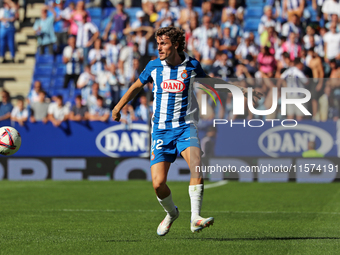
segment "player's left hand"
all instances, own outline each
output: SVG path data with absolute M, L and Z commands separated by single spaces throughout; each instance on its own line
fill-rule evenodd
M 252 101 L 255 103 L 263 97 L 263 94 L 260 92 L 259 92 L 254 89 L 252 89 Z M 242 87 L 241 89 L 245 97 L 249 96 L 248 95 L 248 90 L 249 89 L 245 88 Z
M 112 116 L 113 120 L 114 120 L 118 122 L 120 121 L 121 115 L 119 111 L 114 108 L 112 111 Z

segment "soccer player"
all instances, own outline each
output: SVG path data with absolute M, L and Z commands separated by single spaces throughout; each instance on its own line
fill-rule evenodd
M 211 84 L 222 83 L 226 83 L 219 79 L 211 78 L 205 74 L 199 62 L 187 55 L 184 51 L 185 41 L 184 32 L 177 28 L 173 27 L 160 28 L 156 32 L 156 36 L 159 54 L 159 58 L 149 62 L 137 81 L 127 91 L 112 111 L 112 116 L 114 120 L 119 121 L 121 116 L 120 112 L 125 105 L 136 96 L 146 83 L 153 81 L 153 91 L 154 95 L 152 125 L 151 171 L 153 186 L 157 196 L 158 200 L 167 214 L 163 221 L 159 225 L 157 231 L 158 235 L 163 236 L 167 234 L 172 224 L 179 217 L 179 211 L 172 199 L 172 195 L 170 190 L 166 183 L 168 171 L 171 163 L 175 161 L 178 151 L 187 162 L 191 172 L 189 191 L 191 202 L 191 232 L 198 232 L 214 223 L 214 217 L 202 218 L 200 214 L 203 196 L 203 180 L 201 171 L 195 171 L 196 166 L 201 166 L 201 151 L 194 119 L 193 115 L 198 114 L 197 103 L 193 95 L 193 82 L 195 77 L 200 78 L 210 78 Z M 174 81 L 177 85 L 177 89 L 169 84 L 174 84 Z M 252 94 L 258 97 L 259 93 L 255 92 Z M 182 85 L 178 87 L 179 82 Z

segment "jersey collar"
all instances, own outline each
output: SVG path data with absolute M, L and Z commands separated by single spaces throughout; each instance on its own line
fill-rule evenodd
M 178 65 L 183 65 L 185 63 L 189 61 L 189 55 L 185 52 L 183 51 L 185 59 L 184 60 L 181 64 Z M 161 64 L 164 66 L 169 66 L 165 60 L 161 61 Z

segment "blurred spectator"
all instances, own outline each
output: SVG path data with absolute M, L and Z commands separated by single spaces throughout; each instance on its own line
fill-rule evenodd
M 224 23 L 228 21 L 230 17 L 231 14 L 235 15 L 234 16 L 239 12 L 243 11 L 243 8 L 241 7 L 237 8 L 236 4 L 236 0 L 229 0 L 228 2 L 228 6 L 223 9 L 222 11 L 222 15 L 221 19 L 222 23 Z
M 131 33 L 133 33 L 132 37 L 132 41 L 136 44 L 137 42 L 137 49 L 138 50 L 134 49 L 134 52 L 138 52 L 138 57 L 134 55 L 134 58 L 140 58 L 146 54 L 148 41 L 154 35 L 154 31 L 153 27 L 149 26 L 142 26 L 144 27 L 134 28 L 128 28 L 124 30 L 124 34 L 128 36 L 128 38 L 131 38 Z
M 27 100 L 28 104 L 32 104 L 31 103 L 39 101 L 39 92 L 42 91 L 42 86 L 40 81 L 38 80 L 37 80 L 34 82 L 33 89 L 31 89 L 28 95 Z
M 188 29 L 189 24 L 191 19 L 196 19 L 198 16 L 197 12 L 193 10 L 193 0 L 185 0 L 186 8 L 184 8 L 181 10 L 179 18 L 178 23 L 184 30 Z
M 109 80 L 111 76 L 111 72 L 107 70 L 104 70 L 99 72 L 96 78 L 96 81 L 99 85 L 99 92 L 98 92 L 101 97 L 103 97 L 104 103 L 105 106 L 110 107 L 112 102 L 112 91 L 111 86 L 109 82 Z
M 69 119 L 68 118 L 70 110 L 68 106 L 63 104 L 63 97 L 60 95 L 57 96 L 53 98 L 55 98 L 55 102 L 51 103 L 48 108 L 48 118 L 51 123 L 56 127 L 60 126 L 62 122 L 63 122 Z
M 323 17 L 322 12 L 322 6 L 325 1 L 326 0 L 312 0 L 312 6 L 315 11 L 316 9 L 317 15 L 317 21 L 321 21 L 319 20 Z
M 28 118 L 28 111 L 24 106 L 24 100 L 22 99 L 18 99 L 17 102 L 17 104 L 13 109 L 11 113 L 11 121 L 16 122 L 21 126 L 24 126 L 24 122 L 26 122 Z
M 315 52 L 313 47 L 311 47 L 308 51 L 308 56 L 307 54 L 306 62 L 307 66 L 311 69 L 313 74 L 313 78 L 310 82 L 310 88 L 312 103 L 312 112 L 313 112 L 312 116 L 316 116 L 318 109 L 318 100 L 321 95 L 323 84 L 323 82 L 324 72 L 321 58 L 320 58 L 316 52 Z
M 122 86 L 125 84 L 125 80 L 123 74 L 121 74 L 119 69 L 118 69 L 113 65 L 112 64 L 109 68 L 109 72 L 107 78 L 107 85 L 108 83 L 111 87 L 112 91 L 112 100 L 110 108 L 118 103 L 120 99 L 120 95 L 121 87 Z
M 0 104 L 0 121 L 10 119 L 11 115 L 11 110 L 12 112 L 13 107 L 10 101 L 10 95 L 8 91 L 4 90 L 3 89 L 2 94 L 1 92 L 2 98 Z
M 264 8 L 264 14 L 261 18 L 260 23 L 258 27 L 258 34 L 260 35 L 264 32 L 266 28 L 266 24 L 274 23 L 274 28 L 276 23 L 276 22 L 273 16 L 272 6 L 268 5 L 267 4 Z
M 214 77 L 220 78 L 225 81 L 232 77 L 233 70 L 232 69 L 227 63 L 228 59 L 228 55 L 226 53 L 222 52 L 220 52 L 219 55 L 220 55 L 218 59 L 218 64 L 213 66 L 210 70 L 209 75 L 209 76 Z
M 170 11 L 174 13 L 175 15 L 175 20 L 177 21 L 178 20 L 180 16 L 180 12 L 182 7 L 180 5 L 179 0 L 173 0 L 171 1 L 170 2 Z M 179 26 L 177 22 L 176 21 L 176 26 Z
M 89 115 L 89 120 L 94 121 L 99 121 L 104 122 L 108 121 L 109 117 L 110 117 L 110 113 L 109 109 L 104 107 L 104 102 L 102 97 L 98 95 L 97 99 L 96 104 L 94 107 L 90 108 Z
M 207 15 L 207 16 L 211 17 L 211 20 L 213 24 L 217 26 L 220 24 L 222 12 L 220 10 L 216 10 L 214 7 L 212 2 L 210 1 L 205 1 L 207 2 L 202 2 L 202 14 L 203 16 Z
M 130 131 L 132 122 L 136 120 L 136 119 L 133 107 L 131 105 L 127 104 L 122 108 L 121 113 L 121 117 L 120 122 L 125 125 L 125 129 Z
M 82 23 L 83 19 L 84 16 L 87 15 L 87 21 L 90 21 L 91 19 L 86 10 L 85 9 L 85 5 L 84 1 L 79 1 L 78 3 L 77 1 L 76 9 L 71 13 L 70 22 L 69 34 L 75 36 L 77 36 L 78 30 L 79 25 Z
M 86 101 L 88 97 L 91 93 L 91 89 L 92 85 L 95 81 L 96 77 L 91 73 L 91 69 L 90 65 L 86 65 L 85 68 L 84 72 L 81 74 L 80 75 L 77 82 L 77 88 L 82 90 L 81 91 L 81 92 L 83 103 L 84 105 L 84 101 Z
M 236 58 L 237 59 L 241 62 L 245 62 L 242 60 L 246 59 L 247 56 L 250 55 L 254 58 L 257 58 L 258 52 L 258 50 L 256 46 L 250 44 L 250 37 L 249 33 L 246 33 L 243 35 L 244 41 L 239 44 L 235 52 Z
M 128 27 L 129 27 L 129 17 L 124 11 L 124 1 L 119 1 L 116 6 L 116 11 L 112 13 L 109 19 L 109 21 L 105 29 L 103 36 L 103 40 L 107 40 L 109 33 L 116 33 L 118 37 L 118 39 L 122 39 L 123 35 L 123 30 Z M 112 26 L 113 24 L 113 28 L 111 28 Z
M 100 38 L 95 39 L 94 48 L 90 50 L 88 57 L 89 62 L 91 66 L 91 72 L 95 75 L 97 75 L 100 71 L 104 70 L 106 59 L 106 53 L 104 49 L 102 47 L 102 42 Z
M 207 41 L 207 47 L 202 48 L 201 53 L 200 51 L 201 58 L 201 62 L 200 62 L 202 67 L 205 72 L 209 72 L 210 69 L 214 61 L 216 56 L 217 50 L 214 46 L 214 38 L 210 37 L 209 37 Z
M 65 65 L 66 63 L 66 72 L 64 80 L 64 85 L 62 87 L 67 88 L 70 81 L 71 80 L 73 80 L 75 85 L 76 85 L 81 71 L 81 66 L 83 59 L 83 50 L 80 48 L 76 48 L 76 44 L 75 37 L 71 36 L 68 40 L 68 46 L 64 48 L 63 55 L 63 61 Z
M 68 20 L 70 19 L 70 15 L 67 10 L 64 10 L 64 0 L 57 0 L 55 5 L 54 10 L 56 14 L 54 22 L 54 29 L 56 37 L 57 53 L 61 53 L 61 52 L 63 48 L 67 43 L 68 31 L 69 24 Z
M 289 35 L 289 40 L 288 40 L 282 44 L 282 48 L 283 52 L 286 52 L 290 54 L 290 58 L 293 62 L 295 58 L 300 57 L 301 57 L 301 52 L 302 48 L 301 47 L 297 42 L 297 34 L 293 32 L 292 31 Z
M 218 36 L 218 31 L 216 27 L 215 28 L 211 22 L 211 18 L 208 16 L 204 16 L 203 19 L 203 25 L 197 28 L 193 31 L 193 36 L 195 39 L 194 45 L 197 51 L 200 52 L 206 47 L 207 47 L 207 42 L 209 37 L 213 38 L 217 38 Z
M 259 72 L 261 73 L 261 77 L 264 78 L 273 78 L 275 73 L 276 67 L 276 61 L 273 55 L 273 54 L 270 53 L 269 47 L 265 46 L 266 47 L 261 47 L 261 51 L 258 56 L 257 60 L 259 64 Z
M 230 34 L 232 38 L 237 39 L 237 37 L 242 36 L 243 33 L 241 28 L 235 21 L 235 14 L 230 14 L 228 20 L 224 23 L 222 24 L 221 28 L 224 29 L 225 27 L 229 27 L 230 29 Z
M 138 106 L 137 107 L 135 111 L 135 115 L 137 119 L 142 120 L 145 122 L 148 122 L 149 116 L 149 107 L 147 103 L 147 99 L 145 95 L 141 95 L 143 96 L 140 96 L 140 105 Z
M 121 44 L 118 43 L 118 39 L 116 34 L 114 33 L 112 33 L 109 38 L 110 41 L 109 42 L 105 44 L 106 58 L 106 64 L 109 68 L 112 65 L 117 66 L 119 58 L 120 51 L 122 47 Z
M 331 20 L 325 24 L 325 28 L 329 30 L 332 23 L 334 23 L 336 26 L 336 32 L 339 33 L 340 31 L 340 24 L 339 20 L 340 20 L 339 16 L 336 14 L 331 14 Z
M 134 51 L 133 50 L 133 44 L 132 39 L 130 35 L 127 35 L 127 42 L 128 42 L 126 46 L 122 48 L 122 49 L 120 53 L 118 67 L 120 69 L 120 73 L 122 73 L 126 82 L 126 86 L 128 86 L 130 83 L 130 79 L 132 74 L 130 70 L 130 69 L 133 64 Z
M 88 64 L 88 59 L 87 57 L 89 54 L 90 49 L 93 45 L 95 41 L 98 37 L 99 35 L 99 31 L 96 25 L 91 22 L 92 21 L 88 21 L 88 17 L 86 13 L 83 17 L 83 18 L 81 23 L 78 23 L 78 30 L 77 34 L 76 47 L 79 48 L 83 48 L 84 62 L 83 64 L 86 65 Z
M 49 103 L 46 102 L 46 93 L 43 91 L 39 91 L 38 96 L 38 100 L 31 103 L 30 108 L 31 113 L 30 114 L 30 122 L 35 123 L 33 122 L 39 121 L 43 121 L 41 122 L 45 123 L 48 121 L 47 114 L 48 116 L 48 111 Z
M 54 30 L 54 26 L 55 12 L 53 8 L 44 7 L 41 12 L 41 18 L 35 21 L 33 28 L 34 29 L 37 36 L 39 51 L 40 49 L 40 54 L 44 54 L 45 47 L 48 47 L 48 50 L 49 54 L 53 54 L 53 45 L 56 41 L 56 36 Z M 47 16 L 47 14 L 48 8 L 52 13 L 53 11 L 53 16 Z
M 146 14 L 148 21 L 149 22 L 151 26 L 156 22 L 158 18 L 158 14 L 155 9 L 155 6 L 153 2 L 149 0 L 150 1 L 146 1 L 145 5 L 143 5 L 143 9 Z
M 88 106 L 82 105 L 82 99 L 81 95 L 77 95 L 75 99 L 75 104 L 72 108 L 69 116 L 69 120 L 74 121 L 79 121 L 88 120 L 89 118 Z
M 322 38 L 318 35 L 315 33 L 315 29 L 310 25 L 306 27 L 306 34 L 303 38 L 303 42 L 305 50 L 306 49 L 310 49 L 308 48 L 312 47 L 310 43 L 311 42 L 310 37 L 313 37 L 315 45 L 314 44 L 314 48 L 316 45 L 322 44 Z
M 17 18 L 18 18 L 17 5 L 13 2 L 10 0 L 4 0 L 4 3 L 3 8 L 0 8 L 0 57 L 2 57 L 3 58 L 2 63 L 6 62 L 5 58 L 6 46 L 8 46 L 12 59 L 9 61 L 14 63 L 15 53 L 15 42 L 14 38 L 15 34 L 15 28 L 14 23 Z
M 327 121 L 331 116 L 331 119 L 337 118 L 338 117 L 338 113 L 335 112 L 334 109 L 330 109 L 329 106 L 331 94 L 331 88 L 330 86 L 326 86 L 324 90 L 324 94 L 320 96 L 320 97 L 318 100 L 319 105 L 319 109 L 316 115 L 313 114 L 313 116 L 317 116 L 317 120 L 320 121 Z
M 321 38 L 320 43 L 316 44 L 315 41 L 314 36 L 310 36 L 309 38 L 309 42 L 310 48 L 313 48 L 314 52 L 317 53 L 318 56 L 323 57 L 324 57 L 325 54 L 324 49 L 323 42 Z
M 261 34 L 260 38 L 260 42 L 261 46 L 265 46 L 269 48 L 270 53 L 274 55 L 275 53 L 275 48 L 278 47 L 278 41 L 279 39 L 274 28 L 275 24 L 274 22 L 267 22 L 265 25 L 265 29 L 263 33 Z
M 289 22 L 285 23 L 282 27 L 281 34 L 282 36 L 289 37 L 290 33 L 294 33 L 297 35 L 301 35 L 302 33 L 300 25 L 300 20 L 298 15 L 294 14 L 293 14 Z
M 137 59 L 133 59 L 133 64 L 131 72 L 132 73 L 131 78 L 131 83 L 135 82 L 139 77 L 140 73 L 139 60 Z
M 194 37 L 193 36 L 193 32 L 198 26 L 199 25 L 198 16 L 194 19 L 190 20 L 190 21 L 189 25 L 185 31 L 185 37 L 186 45 L 186 49 L 189 55 L 192 55 L 195 48 L 199 43 L 200 42 L 195 41 Z
M 281 74 L 290 67 L 292 62 L 291 62 L 289 53 L 285 52 L 283 52 L 281 58 L 278 60 L 277 65 L 277 73 L 276 78 L 280 78 Z
M 141 10 L 137 12 L 136 15 L 137 20 L 136 20 L 131 24 L 131 28 L 138 28 L 142 26 L 149 26 L 150 24 L 151 23 L 147 20 L 146 19 L 146 13 L 145 15 L 144 11 Z
M 164 27 L 172 26 L 174 23 L 175 19 L 175 15 L 170 9 L 170 5 L 169 0 L 165 0 L 164 3 L 163 8 L 160 10 L 158 19 L 156 23 L 155 22 L 155 27 L 156 29 Z
M 280 78 L 284 80 L 285 80 L 285 86 L 289 87 L 290 88 L 304 88 L 308 84 L 308 80 L 304 73 L 302 72 L 303 66 L 303 65 L 300 58 L 295 58 L 294 62 L 294 66 L 289 68 L 284 72 L 282 74 Z M 286 107 L 287 113 L 287 119 L 294 119 L 294 115 L 295 116 L 297 121 L 301 121 L 303 117 L 303 114 L 300 109 L 297 108 L 296 105 L 291 104 Z M 291 92 L 287 94 L 287 98 L 292 99 L 297 99 L 303 97 L 304 97 L 303 94 L 295 92 Z M 279 83 L 278 87 L 280 87 L 282 80 L 279 80 L 278 83 Z
M 323 3 L 322 8 L 322 13 L 324 14 L 324 18 L 325 20 L 329 20 L 331 19 L 330 15 L 335 14 L 337 14 L 338 17 L 340 17 L 340 4 L 338 0 L 327 0 Z
M 219 43 L 220 44 L 219 49 L 221 51 L 225 51 L 225 50 L 234 52 L 235 51 L 237 47 L 237 43 L 236 39 L 231 37 L 230 30 L 231 32 L 230 27 L 225 27 L 223 30 L 223 36 Z
M 287 14 L 288 20 L 289 20 L 294 16 L 296 15 L 297 17 L 301 18 L 303 14 L 305 6 L 305 0 L 283 0 L 283 15 Z
M 90 95 L 89 94 L 86 101 L 89 111 L 91 111 L 91 109 L 95 107 L 97 103 L 97 99 L 99 95 L 99 84 L 96 82 L 92 84 Z M 84 101 L 84 98 L 83 99 Z
M 337 33 L 336 30 L 336 24 L 332 23 L 330 27 L 330 31 L 326 33 L 323 37 L 324 42 L 325 60 L 325 62 L 329 63 L 329 60 L 334 59 L 340 60 L 340 33 Z M 332 1 L 334 0 L 330 0 L 328 1 Z

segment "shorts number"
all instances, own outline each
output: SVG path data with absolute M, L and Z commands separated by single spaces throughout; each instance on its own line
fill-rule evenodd
M 163 140 L 159 139 L 158 138 L 156 148 L 158 150 L 163 148 L 161 147 L 163 144 Z

